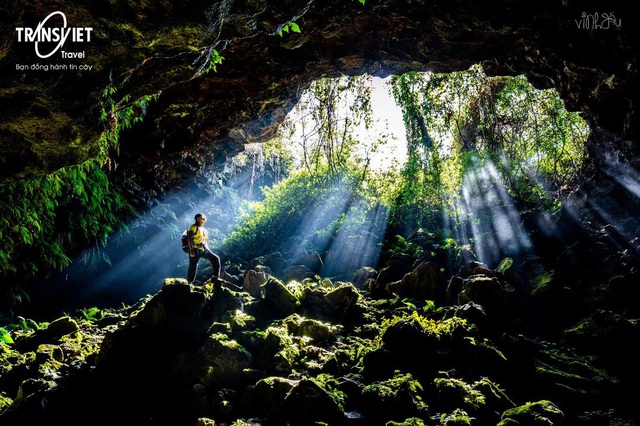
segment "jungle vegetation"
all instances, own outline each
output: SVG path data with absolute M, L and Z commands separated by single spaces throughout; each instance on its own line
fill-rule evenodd
M 307 247 L 322 253 L 342 234 L 382 233 L 376 244 L 382 247 L 382 257 L 388 252 L 417 249 L 406 242 L 415 230 L 425 230 L 434 243 L 464 246 L 482 238 L 481 233 L 496 231 L 481 225 L 499 213 L 538 209 L 551 213 L 560 207 L 564 196 L 581 180 L 587 153 L 584 146 L 590 130 L 579 114 L 567 111 L 555 90 L 537 90 L 523 77 L 488 77 L 478 65 L 464 71 L 445 74 L 409 73 L 392 77 L 388 84 L 395 100 L 401 108 L 407 137 L 407 160 L 394 168 L 381 170 L 370 167 L 374 154 L 392 141 L 384 133 L 364 148 L 355 128 L 371 126 L 370 76 L 316 80 L 298 105 L 297 121 L 286 126 L 276 147 L 288 148 L 286 155 L 296 157 L 289 178 L 271 188 L 263 188 L 265 199 L 246 211 L 238 226 L 223 242 L 224 251 L 240 253 L 247 259 L 278 250 L 287 238 L 306 239 Z

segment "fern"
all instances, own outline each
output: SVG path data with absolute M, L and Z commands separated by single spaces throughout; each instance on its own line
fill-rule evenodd
M 105 245 L 110 234 L 119 229 L 124 218 L 135 212 L 118 189 L 111 185 L 107 172 L 112 166 L 110 151 L 117 150 L 120 131 L 142 120 L 149 103 L 156 99 L 158 95 L 145 95 L 131 103 L 126 95 L 117 103 L 113 98 L 118 91 L 110 85 L 104 90 L 100 115 L 106 129 L 99 139 L 97 156 L 83 163 L 63 168 L 52 173 L 0 186 L 0 273 L 5 279 L 0 291 L 0 312 L 8 310 L 22 302 L 26 294 L 25 289 L 34 278 L 45 278 L 54 270 L 61 270 L 71 263 L 70 254 L 86 245 Z M 110 263 L 109 258 L 100 252 L 100 260 Z

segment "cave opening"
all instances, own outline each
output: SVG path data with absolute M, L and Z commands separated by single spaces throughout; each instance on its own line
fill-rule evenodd
M 577 114 L 566 111 L 556 90 L 537 90 L 523 77 L 487 77 L 478 65 L 457 73 L 410 73 L 382 78 L 367 75 L 317 80 L 309 86 L 272 140 L 246 144 L 240 154 L 227 158 L 222 167 L 211 171 L 203 181 L 186 183 L 174 193 L 156 198 L 125 230 L 112 236 L 106 245 L 89 246 L 70 265 L 41 284 L 32 302 L 36 313 L 48 306 L 62 312 L 88 305 L 106 307 L 133 302 L 160 289 L 164 278 L 184 276 L 187 263 L 176 242 L 197 211 L 207 213 L 213 247 L 222 253 L 224 269 L 234 272 L 240 263 L 283 250 L 290 260 L 312 253 L 322 254 L 322 268 L 316 269 L 318 276 L 346 279 L 360 267 L 379 267 L 395 253 L 423 251 L 454 245 L 459 252 L 492 267 L 535 252 L 529 220 L 537 232 L 554 235 L 554 218 L 566 197 L 576 189 L 586 159 L 585 144 L 590 130 Z M 304 207 L 306 213 L 284 219 L 288 226 L 280 226 L 283 198 Z M 296 193 L 295 178 L 306 190 Z M 519 212 L 529 210 L 525 220 Z M 268 236 L 260 240 L 255 233 Z

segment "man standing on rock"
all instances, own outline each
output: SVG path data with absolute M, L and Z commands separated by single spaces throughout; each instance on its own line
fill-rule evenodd
M 201 213 L 195 214 L 195 223 L 188 228 L 187 233 L 187 243 L 189 247 L 189 263 L 187 280 L 191 284 L 193 283 L 197 273 L 199 258 L 204 258 L 210 262 L 212 267 L 212 274 L 211 279 L 217 287 L 219 284 L 219 276 L 221 264 L 220 259 L 217 255 L 212 252 L 208 245 L 208 231 L 203 227 L 207 217 Z

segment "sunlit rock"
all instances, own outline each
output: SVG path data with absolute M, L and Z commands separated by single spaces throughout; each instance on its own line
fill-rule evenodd
M 464 285 L 464 279 L 461 277 L 456 275 L 451 277 L 447 286 L 446 291 L 446 299 L 447 303 L 452 304 L 458 304 L 458 297 L 459 293 L 463 291 Z
M 291 372 L 296 359 L 299 354 L 299 349 L 294 340 L 288 333 L 285 327 L 269 327 L 264 343 L 260 351 L 256 356 L 256 366 L 266 371 L 271 374 L 279 374 L 285 376 Z
M 74 332 L 79 329 L 78 323 L 73 319 L 67 316 L 63 316 L 50 323 L 47 328 L 35 331 L 34 333 L 18 342 L 17 345 L 19 349 L 25 351 L 34 350 L 42 344 L 54 344 L 58 343 L 60 338 L 66 335 Z
M 332 374 L 339 374 L 339 364 L 334 352 L 321 347 L 311 345 L 303 347 L 301 364 L 312 374 L 319 374 L 323 373 Z
M 286 268 L 282 271 L 282 280 L 286 282 L 292 280 L 301 281 L 307 278 L 313 278 L 316 274 L 308 267 L 304 265 L 293 265 Z
M 375 418 L 381 415 L 392 418 L 405 418 L 413 416 L 423 416 L 428 407 L 421 384 L 410 374 L 398 374 L 393 377 L 385 380 L 376 381 L 362 388 L 363 407 L 368 415 Z
M 262 286 L 266 283 L 269 276 L 267 272 L 253 269 L 249 269 L 246 273 L 243 280 L 242 291 L 249 293 L 252 297 L 260 297 L 261 295 Z
M 303 338 L 316 345 L 321 344 L 325 342 L 335 335 L 336 329 L 335 327 L 328 323 L 324 323 L 318 320 L 304 317 L 298 314 L 293 314 L 280 321 L 291 335 Z
M 280 252 L 274 252 L 256 259 L 253 263 L 259 259 L 255 266 L 263 265 L 269 268 L 269 273 L 277 276 L 281 274 L 284 269 L 288 266 L 288 262 Z
M 513 290 L 509 290 L 503 287 L 497 278 L 490 278 L 483 275 L 473 275 L 468 278 L 464 279 L 462 292 L 458 293 L 458 304 L 463 304 L 473 302 L 483 306 L 489 316 L 497 318 L 507 316 L 517 309 L 519 302 L 517 297 Z
M 357 289 L 350 283 L 341 283 L 336 287 L 327 288 L 319 286 L 312 286 L 306 287 L 301 303 L 303 307 L 301 313 L 310 317 L 324 321 L 338 321 L 346 315 L 348 310 L 358 302 L 360 295 Z
M 456 274 L 462 278 L 467 278 L 475 273 L 477 268 L 481 268 L 488 269 L 488 266 L 484 263 L 473 260 L 471 260 L 462 265 Z
M 323 265 L 323 262 L 319 254 L 315 252 L 305 253 L 299 255 L 291 260 L 290 263 L 292 265 L 303 265 L 313 272 L 318 273 L 321 269 Z
M 132 320 L 136 326 L 145 328 L 162 329 L 169 331 L 182 331 L 195 334 L 206 333 L 215 318 L 213 314 L 213 298 L 202 289 L 186 284 L 186 280 L 167 280 L 161 291 L 152 298 Z
M 405 253 L 395 253 L 386 263 L 384 268 L 380 270 L 376 281 L 381 285 L 385 285 L 393 281 L 401 280 L 407 270 L 413 262 L 414 258 L 410 255 Z
M 249 386 L 243 396 L 243 404 L 249 414 L 272 417 L 281 413 L 284 401 L 286 396 L 297 383 L 297 380 L 292 380 L 277 376 L 263 378 L 253 385 Z

